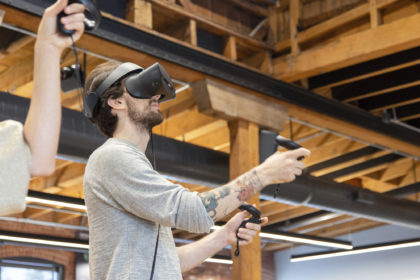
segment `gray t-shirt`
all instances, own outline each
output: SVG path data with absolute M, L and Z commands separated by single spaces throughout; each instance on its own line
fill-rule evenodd
M 214 223 L 207 213 L 198 195 L 181 186 L 170 182 L 154 171 L 149 161 L 138 147 L 127 141 L 116 138 L 110 138 L 90 156 L 85 172 L 84 185 L 85 199 L 88 211 L 90 238 L 90 249 L 89 256 L 91 280 L 108 280 L 149 279 L 151 271 L 158 229 L 160 223 L 160 232 L 154 276 L 154 280 L 182 279 L 179 260 L 172 234 L 171 228 L 181 229 L 196 233 L 208 232 Z

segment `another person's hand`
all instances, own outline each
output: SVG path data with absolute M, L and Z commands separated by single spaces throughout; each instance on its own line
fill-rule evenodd
M 72 39 L 68 36 L 61 34 L 58 29 L 57 24 L 57 17 L 60 12 L 63 11 L 68 15 L 60 19 L 66 29 L 71 30 L 75 30 L 75 32 L 72 36 L 74 41 L 77 41 L 82 35 L 84 31 L 84 21 L 85 17 L 84 12 L 85 7 L 82 4 L 76 3 L 67 6 L 69 0 L 58 0 L 57 2 L 46 9 L 45 11 L 38 29 L 38 35 L 36 45 L 39 48 L 47 48 L 52 51 L 56 50 L 60 53 L 72 44 Z
M 234 216 L 220 229 L 225 231 L 227 235 L 227 244 L 236 244 L 237 240 L 237 235 L 244 240 L 239 240 L 239 245 L 241 246 L 250 244 L 255 236 L 256 236 L 261 229 L 261 226 L 268 222 L 268 218 L 266 217 L 261 218 L 261 224 L 247 223 L 244 228 L 239 228 L 243 220 L 247 219 L 249 217 L 249 213 L 246 211 L 241 211 Z
M 310 155 L 310 151 L 304 148 L 300 148 L 295 150 L 284 152 L 277 152 L 272 155 L 268 158 L 260 165 L 257 168 L 257 173 L 258 177 L 261 181 L 264 186 L 277 183 L 284 183 L 289 182 L 294 180 L 296 176 L 301 175 L 304 168 L 304 163 L 297 159 L 301 157 L 308 158 Z

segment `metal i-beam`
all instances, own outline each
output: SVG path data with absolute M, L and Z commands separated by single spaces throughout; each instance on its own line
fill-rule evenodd
M 150 148 L 150 143 L 146 152 L 151 162 L 156 161 L 156 167 L 159 172 L 169 177 L 183 181 L 198 184 L 204 184 L 208 186 L 214 186 L 223 184 L 229 181 L 229 160 L 227 154 L 165 137 L 157 135 L 152 136 L 154 152 L 154 157 Z M 62 121 L 58 151 L 61 157 L 86 162 L 90 154 L 98 147 L 106 141 L 106 137 L 100 133 L 94 125 L 80 112 L 63 108 L 62 113 Z M 24 98 L 0 92 L 0 121 L 11 119 L 24 123 L 29 106 L 29 99 Z

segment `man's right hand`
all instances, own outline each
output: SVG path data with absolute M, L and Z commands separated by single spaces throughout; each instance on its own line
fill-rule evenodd
M 289 182 L 294 180 L 296 176 L 301 175 L 304 168 L 304 163 L 297 159 L 301 157 L 308 158 L 310 155 L 310 151 L 304 148 L 300 148 L 295 150 L 284 152 L 277 152 L 272 155 L 256 168 L 257 173 L 258 177 L 264 186 L 272 184 Z
M 67 6 L 69 0 L 58 0 L 57 2 L 46 9 L 45 11 L 38 29 L 37 47 L 42 49 L 46 48 L 50 51 L 57 51 L 61 54 L 63 50 L 71 45 L 72 41 L 70 37 L 62 34 L 58 31 L 57 22 L 57 17 L 60 12 L 63 11 L 68 15 L 60 19 L 66 29 L 71 30 L 75 30 L 75 34 L 73 36 L 74 41 L 77 41 L 82 35 L 84 31 L 84 18 L 85 20 L 84 11 L 85 7 L 81 4 L 75 3 Z

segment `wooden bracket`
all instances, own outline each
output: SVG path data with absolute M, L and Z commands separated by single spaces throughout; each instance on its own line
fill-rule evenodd
M 262 127 L 274 130 L 283 130 L 288 117 L 287 108 L 284 106 L 258 97 L 224 85 L 223 85 L 207 79 L 195 81 L 192 85 L 194 96 L 200 112 L 220 117 L 227 120 L 241 119 L 250 121 Z

